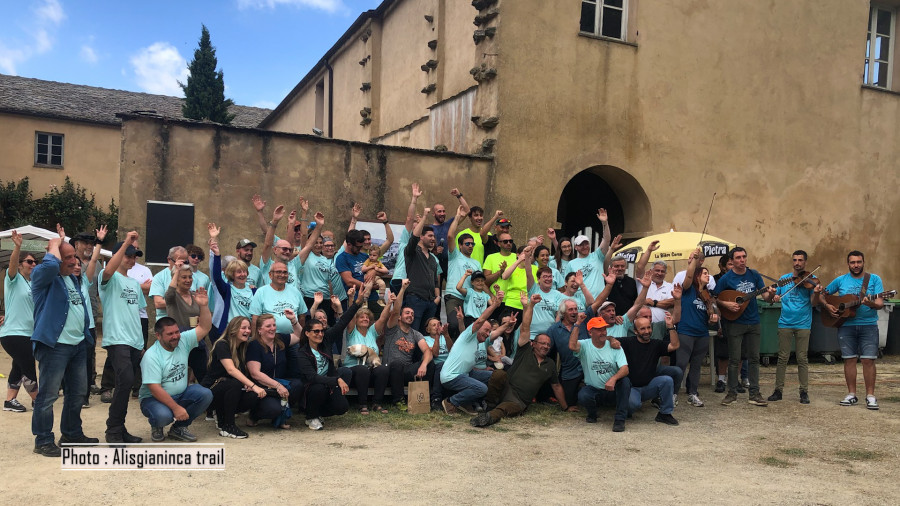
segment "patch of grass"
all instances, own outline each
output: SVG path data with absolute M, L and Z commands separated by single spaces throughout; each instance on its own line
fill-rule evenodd
M 883 456 L 883 453 L 867 450 L 851 449 L 853 450 L 839 450 L 834 453 L 839 457 L 844 458 L 849 460 L 860 461 L 880 460 Z
M 492 428 L 495 432 L 499 432 L 504 433 L 511 432 L 511 429 L 507 427 L 500 425 L 493 425 Z
M 337 442 L 331 442 L 333 443 L 328 443 L 328 445 L 333 447 L 340 448 L 343 446 L 343 443 Z
M 768 456 L 760 458 L 760 462 L 765 465 L 780 468 L 787 468 L 795 465 L 791 463 L 773 456 Z
M 631 447 L 629 447 L 625 448 L 626 451 L 634 453 L 640 453 L 641 451 L 640 449 Z
M 782 448 L 778 450 L 778 451 L 785 455 L 795 457 L 807 457 L 807 451 L 803 449 L 799 448 Z
M 889 402 L 896 402 L 900 403 L 900 396 L 891 396 L 883 398 L 883 399 Z
M 515 435 L 521 439 L 529 439 L 533 437 L 534 437 L 533 434 L 525 432 L 520 432 Z
M 477 429 L 466 428 L 468 429 L 464 429 L 463 432 L 471 434 L 480 434 L 484 432 L 485 431 L 475 430 Z

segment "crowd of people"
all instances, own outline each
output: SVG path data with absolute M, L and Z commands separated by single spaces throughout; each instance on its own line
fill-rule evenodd
M 730 405 L 749 389 L 748 403 L 761 407 L 783 398 L 786 367 L 794 342 L 798 364 L 799 402 L 809 404 L 807 349 L 814 305 L 836 318 L 842 311 L 827 296 L 857 295 L 861 306 L 838 329 L 848 393 L 840 405 L 857 404 L 856 360 L 862 360 L 867 408 L 879 409 L 874 393 L 878 337 L 876 312 L 885 301 L 880 277 L 865 271 L 863 253 L 853 250 L 847 257 L 849 271 L 825 287 L 806 271 L 807 253 L 797 250 L 792 256 L 792 270 L 771 286 L 748 263 L 747 250 L 737 246 L 719 261 L 720 272 L 713 277 L 699 248 L 690 255 L 687 267 L 668 282 L 666 261 L 648 262 L 659 243 L 652 243 L 635 263 L 632 278 L 625 258 L 610 254 L 620 248 L 621 237 L 611 238 L 606 209 L 596 211 L 603 238 L 595 249 L 587 236 L 560 237 L 554 228 L 517 246 L 511 236 L 512 221 L 499 209 L 486 221 L 484 208 L 468 205 L 462 191 L 451 189 L 457 210 L 449 216 L 443 203 L 421 208 L 422 189 L 413 184 L 392 273 L 381 260 L 394 239 L 388 216 L 380 211 L 375 219 L 384 225 L 386 241 L 376 246 L 369 231 L 356 228 L 362 209 L 355 204 L 343 238 L 327 229 L 323 213 L 309 215 L 309 202 L 301 196 L 297 211 L 279 205 L 267 214 L 267 203 L 257 195 L 252 199 L 263 244 L 256 264 L 257 242 L 243 238 L 223 257 L 219 226 L 209 222 L 207 248 L 177 244 L 168 249 L 167 266 L 154 275 L 136 260 L 143 256 L 137 231 L 127 231 L 107 262 L 100 261 L 100 246 L 107 234 L 105 227 L 68 239 L 61 227 L 41 260 L 21 249 L 22 237 L 13 231 L 14 248 L 4 275 L 4 311 L 0 342 L 12 359 L 4 411 L 27 412 L 17 397 L 21 388 L 31 397 L 35 454 L 60 456 L 59 443 L 100 443 L 84 433 L 80 415 L 94 393 L 110 406 L 104 440 L 111 444 L 141 443 L 140 429 L 124 426 L 132 396 L 149 424 L 151 441 L 196 441 L 190 423 L 205 414 L 223 437 L 247 438 L 236 417 L 248 428 L 262 423 L 288 430 L 295 412 L 302 413 L 308 429 L 321 430 L 326 419 L 356 408 L 362 416 L 406 409 L 406 386 L 413 380 L 429 381 L 431 410 L 470 415 L 472 426 L 483 427 L 525 412 L 532 402 L 552 403 L 567 411 L 584 410 L 586 423 L 597 423 L 600 406 L 614 408 L 613 431 L 622 432 L 628 419 L 648 401 L 657 412 L 655 421 L 674 426 L 679 391 L 693 407 L 705 406 L 699 395 L 700 367 L 714 338 L 721 405 Z M 760 321 L 756 296 L 782 304 L 775 392 L 764 400 L 759 385 Z M 95 314 L 102 308 L 102 344 L 107 357 L 97 386 Z M 53 431 L 53 407 L 62 389 L 64 397 L 57 441 Z M 147 301 L 155 307 L 155 322 L 150 326 Z M 208 275 L 200 269 L 209 252 Z

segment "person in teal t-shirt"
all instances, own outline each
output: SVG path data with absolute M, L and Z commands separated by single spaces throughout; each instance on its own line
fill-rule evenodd
M 597 409 L 599 405 L 614 405 L 616 409 L 613 427 L 614 432 L 624 431 L 629 404 L 631 385 L 628 376 L 629 371 L 626 357 L 621 347 L 613 349 L 605 331 L 609 325 L 602 317 L 594 317 L 586 323 L 591 339 L 578 340 L 579 332 L 572 332 L 569 341 L 569 348 L 580 361 L 584 373 L 585 385 L 578 393 L 578 403 L 587 410 L 586 423 L 597 423 Z M 582 325 L 586 316 L 580 313 L 575 327 Z
M 0 328 L 0 344 L 12 359 L 12 364 L 8 377 L 8 388 L 3 410 L 18 412 L 24 412 L 28 409 L 15 398 L 23 385 L 33 402 L 37 395 L 37 378 L 35 362 L 32 352 L 31 337 L 34 327 L 34 304 L 31 291 L 31 273 L 36 263 L 34 255 L 27 253 L 21 254 L 22 236 L 14 229 L 11 238 L 14 244 L 8 268 L 4 272 L 4 308 L 5 320 Z
M 493 297 L 489 305 L 478 319 L 470 326 L 465 329 L 455 341 L 443 365 L 440 375 L 442 387 L 458 392 L 441 403 L 447 414 L 457 414 L 460 410 L 470 414 L 475 414 L 469 407 L 474 403 L 480 403 L 487 392 L 487 384 L 493 371 L 487 370 L 473 370 L 480 350 L 484 351 L 484 344 L 491 332 L 491 324 L 487 321 L 492 312 L 499 307 L 502 301 L 497 297 Z M 457 318 L 463 319 L 462 308 L 457 308 Z

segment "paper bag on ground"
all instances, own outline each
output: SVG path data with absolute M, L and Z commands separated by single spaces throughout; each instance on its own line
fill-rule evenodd
M 428 381 L 413 381 L 408 384 L 408 392 L 409 396 L 408 405 L 408 413 L 413 414 L 425 414 L 430 412 L 430 390 Z

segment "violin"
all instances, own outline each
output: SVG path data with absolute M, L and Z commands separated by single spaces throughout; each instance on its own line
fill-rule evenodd
M 813 289 L 820 284 L 819 279 L 811 275 L 809 271 L 804 270 L 792 276 L 792 280 L 795 286 L 799 284 L 799 287 L 809 289 Z
M 718 315 L 719 317 L 718 307 L 712 295 L 709 291 L 705 285 L 700 288 L 698 292 L 699 296 L 706 306 L 708 315 L 710 316 L 710 321 L 713 322 L 713 316 L 716 316 L 715 323 L 719 322 L 718 321 Z

